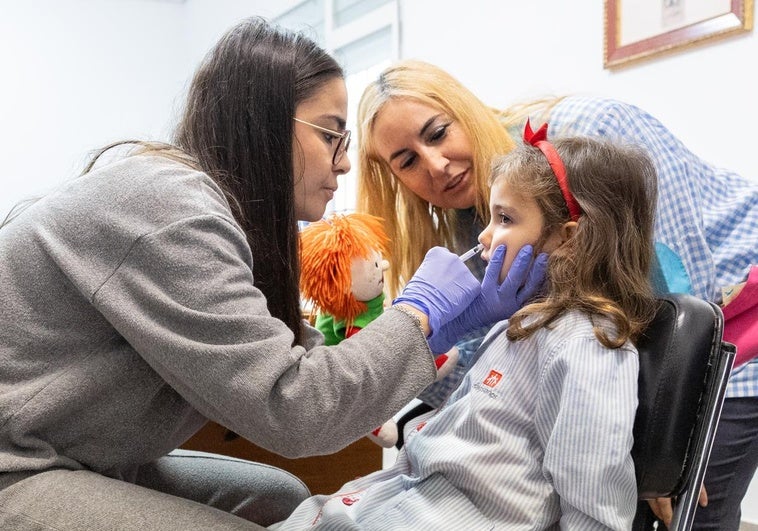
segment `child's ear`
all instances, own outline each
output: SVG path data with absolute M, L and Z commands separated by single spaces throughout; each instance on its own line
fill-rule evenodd
M 572 238 L 575 234 L 578 226 L 578 222 L 570 221 L 565 223 L 561 226 L 560 231 L 561 244 Z

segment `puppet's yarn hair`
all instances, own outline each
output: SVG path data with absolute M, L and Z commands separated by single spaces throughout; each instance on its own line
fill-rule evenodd
M 389 239 L 384 231 L 383 220 L 378 217 L 362 213 L 334 214 L 323 220 L 308 224 L 300 233 L 301 272 L 300 289 L 303 297 L 313 303 L 314 310 L 330 314 L 337 320 L 346 320 L 349 324 L 358 315 L 366 310 L 366 305 L 355 299 L 351 292 L 351 267 L 353 258 L 367 258 L 374 249 L 386 256 Z

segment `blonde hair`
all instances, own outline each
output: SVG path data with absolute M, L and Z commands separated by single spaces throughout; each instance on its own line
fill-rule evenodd
M 516 129 L 521 133 L 527 120 L 530 119 L 533 124 L 540 124 L 549 121 L 549 114 L 553 107 L 567 96 L 545 96 L 540 98 L 518 102 L 500 111 L 496 111 L 500 123 L 505 127 L 511 129 Z
M 618 348 L 628 339 L 634 341 L 649 323 L 655 312 L 656 302 L 649 278 L 649 270 L 654 251 L 653 236 L 657 193 L 656 170 L 651 160 L 641 148 L 620 145 L 588 137 L 566 137 L 555 140 L 553 144 L 565 166 L 569 187 L 581 209 L 575 233 L 550 255 L 547 270 L 548 292 L 544 298 L 523 308 L 509 319 L 508 339 L 515 340 L 527 338 L 540 328 L 547 326 L 567 311 L 575 309 L 595 317 L 607 319 L 615 325 L 615 330 L 610 333 L 596 323 L 595 335 L 602 344 L 610 348 Z M 492 182 L 505 182 L 518 194 L 535 199 L 544 219 L 543 237 L 569 220 L 569 212 L 553 171 L 543 153 L 532 145 L 523 145 L 495 162 Z
M 304 299 L 312 302 L 315 311 L 328 313 L 338 320 L 346 320 L 349 327 L 358 315 L 367 310 L 366 304 L 356 299 L 351 291 L 351 266 L 354 258 L 368 258 L 372 251 L 377 250 L 386 256 L 389 240 L 383 228 L 383 219 L 364 213 L 352 213 L 346 215 L 334 214 L 328 218 L 308 225 L 300 232 L 300 250 L 301 270 L 300 289 Z
M 386 287 L 393 298 L 419 266 L 427 250 L 436 245 L 454 246 L 455 210 L 440 208 L 431 204 L 406 188 L 393 174 L 389 166 L 377 153 L 375 140 L 372 129 L 377 116 L 387 102 L 394 99 L 409 99 L 439 109 L 457 122 L 472 142 L 473 154 L 473 172 L 477 194 L 475 209 L 480 220 L 487 220 L 489 189 L 488 181 L 493 158 L 514 148 L 514 142 L 499 120 L 499 112 L 487 107 L 471 92 L 449 74 L 436 66 L 416 60 L 405 60 L 388 67 L 364 91 L 358 108 L 357 210 L 381 217 L 385 220 L 385 228 L 391 241 L 388 256 L 392 266 L 386 277 Z

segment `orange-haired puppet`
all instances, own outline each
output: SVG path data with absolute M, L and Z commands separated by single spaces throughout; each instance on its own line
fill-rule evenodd
M 383 273 L 390 266 L 384 257 L 387 253 L 389 239 L 384 231 L 382 219 L 365 213 L 334 214 L 326 219 L 307 225 L 300 233 L 301 269 L 300 289 L 304 299 L 312 303 L 316 315 L 315 327 L 325 335 L 325 344 L 330 345 L 336 344 L 356 333 L 383 312 L 385 299 Z M 393 420 L 389 420 L 367 436 L 379 445 L 388 448 L 396 444 L 398 437 L 397 426 Z M 458 350 L 454 349 L 437 357 L 438 379 L 443 378 L 456 366 Z
M 389 241 L 380 218 L 362 213 L 353 213 L 345 215 L 332 215 L 327 219 L 307 225 L 300 233 L 301 257 L 301 277 L 300 286 L 303 297 L 312 303 L 317 316 L 315 327 L 325 335 L 327 345 L 337 344 L 343 339 L 351 336 L 382 313 L 385 298 L 383 274 L 389 265 L 384 259 Z
M 384 259 L 389 241 L 380 218 L 362 213 L 353 213 L 345 215 L 333 215 L 326 219 L 307 225 L 300 233 L 301 257 L 301 277 L 300 286 L 303 297 L 313 304 L 313 309 L 317 314 L 315 325 L 325 336 L 325 344 L 333 345 L 354 334 L 382 313 L 385 300 L 383 274 L 389 263 Z M 389 448 L 396 443 L 398 436 L 397 427 L 393 420 L 389 420 L 367 436 L 381 446 Z

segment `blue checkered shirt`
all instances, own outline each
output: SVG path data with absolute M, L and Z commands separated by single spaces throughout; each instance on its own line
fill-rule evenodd
M 564 99 L 551 110 L 548 120 L 550 137 L 570 135 L 589 135 L 644 147 L 655 163 L 658 174 L 658 202 L 655 231 L 656 245 L 668 248 L 684 267 L 687 277 L 685 284 L 694 295 L 719 303 L 721 288 L 745 281 L 751 265 L 758 265 L 758 179 L 744 177 L 728 170 L 711 165 L 694 154 L 653 116 L 634 106 L 610 99 L 579 96 L 572 96 Z M 758 358 L 733 371 L 726 397 L 758 396 Z M 439 396 L 436 400 L 425 394 L 420 398 L 433 404 L 448 390 L 441 381 L 437 386 Z M 460 343 L 462 364 L 473 362 L 473 353 L 465 350 L 465 343 Z M 532 123 L 539 126 L 543 117 L 533 117 Z M 463 249 L 472 246 L 477 239 L 474 235 L 468 246 L 462 245 Z

